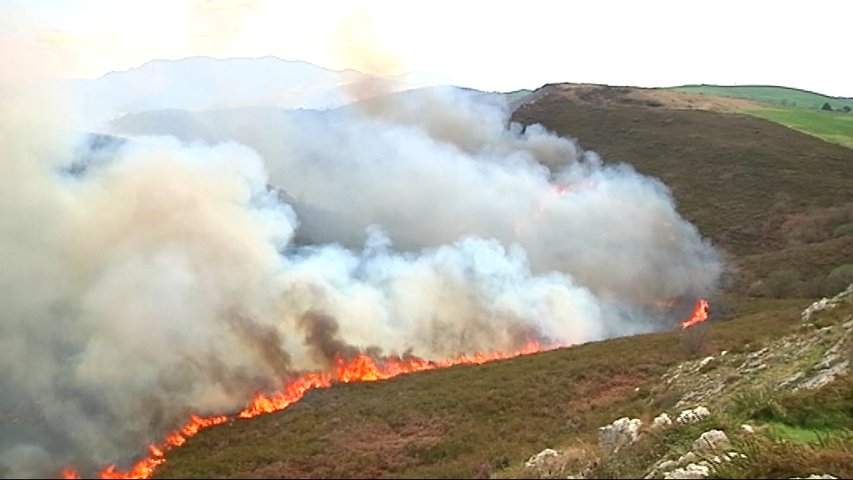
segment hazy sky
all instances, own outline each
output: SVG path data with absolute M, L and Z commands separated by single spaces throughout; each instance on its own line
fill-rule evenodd
M 853 69 L 849 55 L 853 2 L 813 0 L 807 2 L 724 0 L 712 2 L 666 1 L 496 1 L 430 0 L 349 2 L 326 0 L 282 1 L 246 0 L 0 0 L 0 50 L 39 49 L 50 74 L 65 77 L 96 77 L 110 71 L 130 69 L 152 59 L 174 59 L 195 55 L 222 57 L 254 57 L 271 55 L 290 60 L 302 60 L 335 70 L 348 67 L 390 73 L 418 71 L 440 82 L 491 90 L 534 88 L 550 82 L 586 82 L 643 86 L 669 86 L 688 83 L 773 84 L 802 88 L 832 95 L 853 96 Z

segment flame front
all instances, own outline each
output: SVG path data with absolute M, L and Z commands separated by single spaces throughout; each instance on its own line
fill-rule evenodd
M 149 445 L 149 456 L 138 461 L 127 471 L 118 470 L 115 464 L 107 466 L 99 474 L 99 478 L 110 479 L 141 479 L 150 478 L 158 467 L 166 462 L 165 453 L 186 443 L 187 439 L 195 435 L 203 429 L 237 419 L 247 419 L 263 414 L 282 410 L 297 402 L 311 389 L 330 387 L 334 383 L 366 382 L 384 380 L 403 374 L 450 367 L 457 365 L 478 365 L 492 361 L 540 352 L 544 350 L 536 341 L 525 344 L 521 349 L 511 352 L 475 353 L 437 362 L 429 361 L 416 357 L 386 357 L 378 361 L 366 355 L 360 355 L 349 362 L 338 356 L 335 372 L 310 373 L 302 376 L 288 383 L 281 391 L 271 395 L 258 393 L 247 407 L 232 417 L 226 416 L 203 417 L 192 415 L 181 429 L 169 433 L 159 445 Z M 61 478 L 72 479 L 81 478 L 75 468 L 66 468 L 60 474 Z
M 708 318 L 709 314 L 708 312 L 709 304 L 705 299 L 698 300 L 690 317 L 687 319 L 681 322 L 681 326 L 682 330 L 703 322 Z

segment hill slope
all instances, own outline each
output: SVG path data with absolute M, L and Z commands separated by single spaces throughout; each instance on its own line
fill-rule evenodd
M 459 367 L 399 377 L 385 382 L 341 385 L 310 392 L 301 402 L 281 412 L 206 430 L 170 455 L 168 463 L 157 472 L 158 477 L 289 478 L 468 478 L 493 474 L 511 477 L 539 475 L 522 467 L 523 461 L 545 447 L 582 450 L 594 476 L 637 476 L 661 455 L 683 448 L 683 439 L 701 428 L 730 428 L 738 422 L 753 420 L 783 427 L 787 419 L 761 417 L 761 412 L 714 399 L 739 399 L 793 372 L 824 360 L 830 346 L 838 344 L 849 351 L 853 304 L 848 302 L 813 316 L 811 325 L 801 328 L 802 301 L 767 304 L 764 312 L 678 334 L 674 332 L 608 340 L 475 367 Z M 637 456 L 603 458 L 596 445 L 598 428 L 626 414 L 648 420 L 660 412 L 690 407 L 701 401 L 716 413 L 712 418 L 669 438 L 652 437 L 635 447 Z M 763 348 L 778 344 L 791 347 L 800 338 L 810 350 L 799 350 L 796 362 L 780 362 L 788 350 Z M 759 376 L 740 368 L 737 379 L 724 372 L 760 357 L 771 367 L 757 369 Z M 816 456 L 777 472 L 785 475 L 810 473 L 792 468 L 826 468 Z M 852 424 L 853 416 L 848 399 L 840 404 L 840 427 Z M 729 351 L 709 368 L 697 367 L 703 355 Z M 718 378 L 729 389 L 726 397 L 708 394 Z M 756 457 L 743 468 L 766 468 L 770 460 Z M 843 381 L 824 387 L 848 393 L 852 384 Z M 825 448 L 849 463 L 851 453 Z M 661 383 L 660 378 L 669 378 L 681 371 L 680 380 Z M 819 396 L 812 398 L 810 405 L 823 408 Z M 773 351 L 779 363 L 773 363 L 767 352 Z M 769 434 L 760 441 L 774 442 Z
M 670 90 L 719 98 L 724 97 L 746 99 L 758 105 L 742 107 L 741 112 L 775 122 L 806 134 L 813 135 L 826 141 L 853 148 L 853 114 L 849 113 L 853 105 L 853 99 L 847 98 L 830 97 L 817 93 L 796 89 L 771 86 L 734 86 L 695 85 L 674 88 Z M 832 111 L 823 110 L 828 105 Z
M 681 87 L 676 87 L 672 90 L 701 94 L 747 99 L 770 105 L 797 107 L 807 109 L 820 109 L 824 103 L 829 103 L 835 111 L 847 106 L 853 107 L 853 99 L 827 96 L 819 93 L 798 89 L 775 86 L 761 86 L 757 85 L 747 86 L 694 85 L 686 85 Z
M 514 112 L 513 119 L 525 124 L 540 123 L 560 134 L 577 138 L 583 147 L 598 152 L 606 162 L 627 162 L 645 174 L 658 177 L 671 188 L 681 214 L 731 255 L 740 269 L 737 289 L 744 291 L 753 283 L 764 279 L 783 267 L 792 270 L 801 295 L 807 296 L 836 293 L 824 290 L 821 284 L 834 269 L 853 262 L 853 235 L 843 234 L 841 227 L 853 221 L 853 151 L 748 115 L 715 111 L 668 107 L 659 97 L 637 97 L 636 89 L 600 86 L 554 85 L 542 88 Z M 681 99 L 677 106 L 685 105 L 688 99 Z

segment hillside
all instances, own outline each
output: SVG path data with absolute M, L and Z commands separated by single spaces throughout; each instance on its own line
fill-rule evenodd
M 853 151 L 752 116 L 715 109 L 695 108 L 708 98 L 684 95 L 662 97 L 659 91 L 600 86 L 552 85 L 535 92 L 514 114 L 514 120 L 524 123 L 540 123 L 559 133 L 577 138 L 583 147 L 598 152 L 606 162 L 627 162 L 645 174 L 656 176 L 671 188 L 680 212 L 729 255 L 735 268 L 727 286 L 730 290 L 767 295 L 816 296 L 835 293 L 847 283 L 828 280 L 829 275 L 839 276 L 853 261 L 853 235 L 846 233 L 853 218 Z
M 814 92 L 798 89 L 775 86 L 731 86 L 709 85 L 686 85 L 681 87 L 676 87 L 672 90 L 698 94 L 747 99 L 770 105 L 796 107 L 806 109 L 820 109 L 824 103 L 829 103 L 834 110 L 839 110 L 846 106 L 853 107 L 853 99 L 849 98 L 833 97 Z
M 748 100 L 756 105 L 744 105 L 740 112 L 768 120 L 839 145 L 853 148 L 853 116 L 850 112 L 853 107 L 853 99 L 833 97 L 797 89 L 772 86 L 734 86 L 694 85 L 673 88 L 669 90 L 714 98 L 726 97 Z M 830 111 L 824 110 L 828 106 Z
M 847 300 L 804 323 L 800 314 L 817 296 L 836 294 L 853 280 L 853 151 L 739 112 L 756 104 L 751 100 L 701 96 L 683 92 L 586 85 L 551 85 L 531 93 L 521 92 L 511 98 L 516 109 L 512 120 L 525 124 L 541 123 L 561 134 L 577 138 L 583 148 L 598 152 L 606 163 L 628 162 L 641 172 L 661 179 L 671 189 L 680 213 L 725 253 L 728 269 L 721 294 L 711 299 L 711 321 L 690 330 L 642 335 L 586 344 L 479 366 L 463 366 L 402 376 L 384 382 L 344 384 L 309 391 L 302 400 L 281 412 L 207 429 L 168 454 L 168 462 L 155 473 L 161 477 L 330 477 L 411 478 L 524 477 L 582 475 L 597 477 L 663 476 L 685 456 L 698 436 L 709 429 L 726 430 L 741 463 L 715 467 L 720 477 L 806 476 L 817 472 L 849 477 L 851 408 L 849 375 L 816 390 L 792 391 L 818 374 L 845 370 L 853 308 Z M 158 112 L 126 117 L 126 126 L 154 133 L 172 123 L 187 127 L 187 138 L 207 138 L 216 124 L 246 120 L 224 111 L 200 116 L 178 112 Z M 608 456 L 598 441 L 598 429 L 622 417 L 640 418 L 644 435 L 625 447 L 622 455 Z M 663 411 L 675 418 L 681 410 L 703 404 L 712 412 L 700 422 L 656 433 L 647 425 Z M 526 468 L 524 461 L 546 448 L 553 448 L 558 462 Z M 274 109 L 251 109 L 243 112 L 276 122 L 283 113 Z M 747 436 L 737 429 L 742 422 L 754 425 L 758 436 Z M 324 112 L 298 112 L 307 118 Z M 677 467 L 702 461 L 700 456 Z
M 803 384 L 810 375 L 835 367 L 850 350 L 853 304 L 849 295 L 835 307 L 815 312 L 804 325 L 800 313 L 807 301 L 780 301 L 765 305 L 762 312 L 680 333 L 670 332 L 597 342 L 480 366 L 468 366 L 398 377 L 385 382 L 340 385 L 310 392 L 302 401 L 284 411 L 203 431 L 171 455 L 156 476 L 190 478 L 467 478 L 494 475 L 500 478 L 551 476 L 523 466 L 525 460 L 548 446 L 564 453 L 558 471 L 563 477 L 574 468 L 585 468 L 594 478 L 641 477 L 663 456 L 681 455 L 696 435 L 710 428 L 725 428 L 733 436 L 734 448 L 750 457 L 726 472 L 751 477 L 805 475 L 827 471 L 843 477 L 850 474 L 849 428 L 853 425 L 849 376 L 814 391 L 770 393 L 773 385 L 799 371 L 809 372 L 788 383 L 789 388 Z M 701 403 L 714 413 L 707 419 L 663 436 L 649 434 L 621 456 L 606 457 L 597 444 L 598 428 L 624 416 L 640 417 L 646 423 L 663 411 L 672 414 Z M 752 422 L 761 433 L 753 439 L 735 436 L 739 423 Z

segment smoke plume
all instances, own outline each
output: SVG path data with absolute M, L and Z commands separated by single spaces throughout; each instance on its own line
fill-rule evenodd
M 274 390 L 298 371 L 327 368 L 334 356 L 365 352 L 441 358 L 479 351 L 512 350 L 531 340 L 561 346 L 674 326 L 677 315 L 654 307 L 656 301 L 692 299 L 712 290 L 720 269 L 715 252 L 677 212 L 667 187 L 625 165 L 608 165 L 570 139 L 557 137 L 540 126 L 509 123 L 509 108 L 500 97 L 446 88 L 396 94 L 376 108 L 349 107 L 327 112 L 276 112 L 249 110 L 180 115 L 159 113 L 129 117 L 115 124 L 116 138 L 86 136 L 43 95 L 5 80 L 0 88 L 0 162 L 0 262 L 0 361 L 0 472 L 6 476 L 54 476 L 65 465 L 78 465 L 84 474 L 107 463 L 128 461 L 192 412 L 205 415 L 236 411 L 258 390 Z

